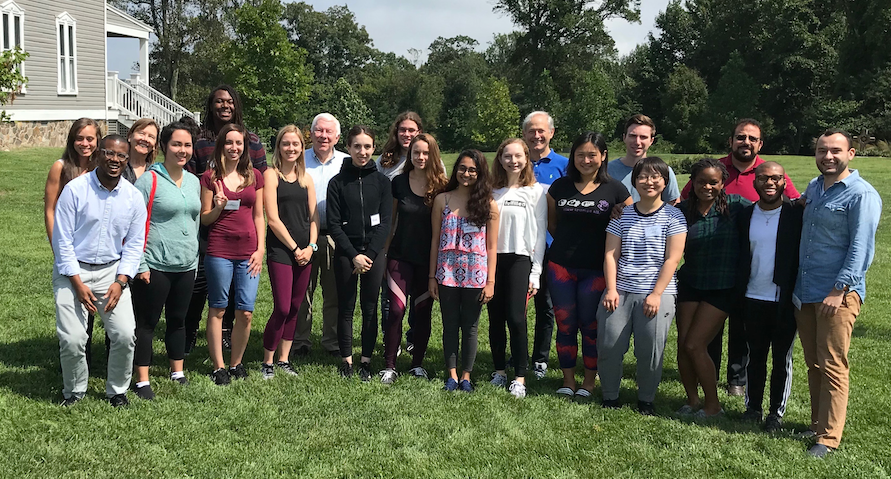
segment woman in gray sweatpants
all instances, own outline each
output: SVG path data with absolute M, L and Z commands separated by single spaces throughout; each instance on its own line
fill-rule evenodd
M 619 390 L 623 369 L 623 358 L 628 349 L 631 335 L 634 334 L 638 390 L 638 408 L 641 414 L 654 415 L 654 398 L 661 379 L 664 347 L 675 310 L 676 285 L 675 272 L 684 250 L 687 228 L 684 216 L 679 210 L 663 202 L 661 194 L 669 180 L 669 168 L 660 158 L 644 158 L 633 168 L 632 179 L 641 199 L 637 203 L 625 207 L 621 218 L 611 220 L 607 228 L 604 274 L 606 286 L 598 312 L 598 362 L 604 407 L 619 408 Z

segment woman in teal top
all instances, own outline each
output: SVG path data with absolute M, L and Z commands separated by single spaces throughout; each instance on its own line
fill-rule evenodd
M 183 385 L 189 384 L 183 373 L 185 342 L 184 321 L 191 297 L 198 261 L 198 233 L 200 206 L 200 186 L 198 178 L 183 169 L 193 153 L 193 135 L 187 124 L 175 122 L 162 129 L 159 140 L 164 159 L 162 164 L 155 164 L 134 183 L 146 200 L 148 212 L 145 252 L 136 280 L 132 282 L 136 325 L 136 346 L 134 362 L 136 371 L 135 393 L 143 399 L 154 399 L 154 393 L 149 383 L 149 367 L 151 363 L 154 330 L 159 321 L 162 309 L 166 308 L 166 328 L 165 340 L 171 371 L 170 379 Z

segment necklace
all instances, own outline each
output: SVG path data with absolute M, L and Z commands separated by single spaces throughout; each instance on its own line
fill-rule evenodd
M 769 213 L 763 209 L 759 205 L 759 209 L 762 215 L 765 219 L 765 226 L 769 225 L 771 221 L 781 213 L 781 208 L 777 208 Z

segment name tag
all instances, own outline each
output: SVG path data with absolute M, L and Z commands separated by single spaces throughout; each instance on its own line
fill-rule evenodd
M 370 220 L 371 226 L 376 226 L 380 224 L 380 216 L 379 214 L 375 214 L 370 216 Z
M 644 236 L 647 237 L 658 237 L 662 235 L 662 229 L 658 226 L 653 225 L 655 226 L 649 226 L 644 229 Z
M 237 200 L 228 200 L 224 208 L 224 210 L 237 210 L 240 208 L 241 204 L 241 200 L 239 199 Z
M 465 233 L 473 233 L 480 232 L 480 227 L 476 225 L 470 223 L 466 223 L 463 229 L 464 234 Z

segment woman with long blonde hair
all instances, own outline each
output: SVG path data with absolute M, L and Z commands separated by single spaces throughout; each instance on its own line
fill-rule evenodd
M 318 249 L 316 242 L 319 229 L 319 217 L 316 210 L 315 189 L 305 170 L 303 135 L 295 125 L 287 125 L 280 130 L 277 136 L 272 160 L 273 166 L 264 172 L 264 202 L 268 224 L 267 241 L 267 263 L 273 298 L 273 312 L 267 324 L 263 335 L 264 357 L 261 369 L 265 379 L 273 378 L 276 369 L 292 375 L 298 374 L 289 361 L 290 351 L 296 329 L 298 312 L 305 297 L 310 277 L 312 255 Z M 278 361 L 273 363 L 276 348 L 279 354 Z

